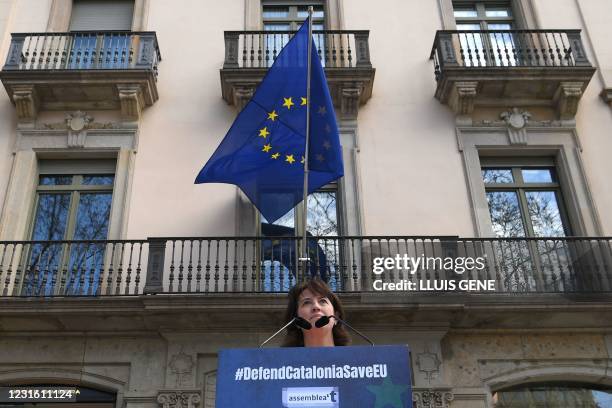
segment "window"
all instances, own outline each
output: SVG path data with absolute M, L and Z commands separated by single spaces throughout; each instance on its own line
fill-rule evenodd
M 576 384 L 534 384 L 514 387 L 514 388 L 493 393 L 493 402 L 495 408 L 517 408 L 532 407 L 565 408 L 583 407 L 588 408 L 608 407 L 612 406 L 612 390 L 601 386 L 592 386 Z
M 503 31 L 514 29 L 514 22 L 511 4 L 507 2 L 474 2 L 454 1 L 453 9 L 457 30 L 467 32 L 459 34 L 460 54 L 466 66 L 482 66 L 491 65 L 500 66 L 516 65 L 514 54 L 515 46 L 515 40 L 512 32 L 504 33 Z M 488 33 L 479 33 L 484 30 L 495 31 Z
M 308 241 L 309 256 L 311 260 L 309 270 L 310 275 L 319 275 L 330 284 L 331 288 L 340 288 L 340 278 L 338 269 L 340 250 L 336 239 L 325 239 L 325 237 L 335 237 L 340 235 L 338 205 L 337 183 L 332 183 L 308 196 L 308 217 L 307 232 L 309 237 L 318 237 L 318 239 Z M 297 243 L 290 240 L 264 240 L 262 244 L 263 274 L 263 290 L 268 291 L 285 291 L 295 284 L 297 274 L 300 252 Z M 300 204 L 273 224 L 269 224 L 263 217 L 260 225 L 262 237 L 299 237 L 303 235 L 301 224 L 303 204 Z
M 104 260 L 105 244 L 91 241 L 107 239 L 114 181 L 114 174 L 107 171 L 99 172 L 57 173 L 55 163 L 41 162 L 37 189 L 31 236 L 33 242 L 29 249 L 28 264 L 24 276 L 22 290 L 23 295 L 78 295 L 97 294 L 102 278 L 100 275 Z M 114 161 L 103 161 L 98 167 L 102 170 L 114 167 Z M 55 241 L 72 240 L 80 242 L 68 243 L 55 243 Z
M 486 166 L 481 169 L 493 230 L 496 236 L 505 238 L 530 236 L 535 237 L 562 237 L 567 235 L 568 227 L 564 221 L 562 199 L 559 185 L 554 167 L 492 167 Z
M 569 276 L 574 276 L 572 260 L 577 258 L 575 244 L 564 239 L 569 233 L 560 186 L 552 160 L 545 158 L 528 159 L 531 165 L 511 165 L 516 159 L 499 158 L 489 161 L 483 158 L 481 171 L 493 232 L 500 239 L 493 241 L 494 258 L 500 265 L 500 275 L 504 287 L 517 291 L 527 291 L 536 290 L 543 291 L 563 289 L 568 291 L 576 289 L 577 281 L 572 281 Z M 514 240 L 521 237 L 538 239 Z
M 74 35 L 69 56 L 69 69 L 91 69 L 94 65 L 98 68 L 121 68 L 127 66 L 129 62 L 131 39 L 129 35 L 117 33 L 103 34 L 99 33 L 80 33 Z M 74 0 L 69 29 L 71 31 L 122 31 L 127 32 L 131 31 L 134 8 L 134 0 Z
M 262 13 L 264 31 L 277 32 L 264 35 L 264 56 L 266 62 L 266 66 L 271 66 L 279 52 L 284 46 L 289 41 L 290 37 L 287 31 L 296 31 L 308 16 L 308 4 L 296 5 L 284 5 L 273 3 L 268 4 L 264 3 Z M 313 31 L 318 30 L 324 30 L 325 24 L 325 14 L 323 4 L 311 4 L 313 7 Z M 324 35 L 319 33 L 313 35 L 315 41 L 315 45 L 319 51 L 320 58 L 323 63 L 323 56 L 325 40 Z

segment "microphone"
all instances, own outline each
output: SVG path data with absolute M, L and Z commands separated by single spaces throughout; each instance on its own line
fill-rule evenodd
M 262 343 L 258 346 L 261 348 L 288 327 L 294 324 L 299 327 L 305 330 L 309 330 L 313 327 L 308 321 L 300 317 L 296 316 L 293 318 L 276 332 Z
M 320 328 L 328 324 L 329 323 L 331 318 L 335 319 L 339 322 L 345 325 L 373 346 L 374 346 L 374 343 L 366 336 L 353 327 L 345 321 L 337 317 L 332 315 L 333 316 L 323 316 L 316 321 L 315 323 L 315 327 Z

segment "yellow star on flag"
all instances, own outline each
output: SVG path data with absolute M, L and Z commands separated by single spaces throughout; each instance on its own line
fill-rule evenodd
M 275 121 L 275 119 L 279 116 L 274 109 L 272 112 L 268 113 L 268 119 L 273 120 L 271 121 Z
M 305 157 L 303 156 L 301 156 L 301 162 L 300 163 L 304 164 L 305 160 Z
M 270 134 L 266 127 L 262 128 L 264 129 L 260 129 L 259 134 L 259 136 L 264 138 L 264 139 Z
M 301 106 L 306 105 L 307 103 L 307 98 L 305 97 L 301 97 Z
M 288 97 L 290 98 L 283 98 L 284 100 L 284 102 L 282 106 L 286 107 L 289 111 L 294 104 L 292 100 L 292 97 Z
M 280 155 L 280 153 L 275 153 L 271 155 L 271 158 L 274 159 L 278 159 L 278 158 Z
M 262 151 L 267 152 L 269 152 L 270 151 L 272 147 L 271 144 L 266 144 L 265 146 L 264 144 Z
M 286 161 L 291 164 L 295 162 L 294 156 L 292 155 L 286 155 Z
M 321 115 L 325 115 L 327 112 L 325 106 L 320 106 L 318 110 L 318 113 Z

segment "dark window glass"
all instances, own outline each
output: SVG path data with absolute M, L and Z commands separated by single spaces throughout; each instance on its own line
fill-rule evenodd
M 83 184 L 86 185 L 113 185 L 114 181 L 114 176 L 112 175 L 84 175 L 83 178 Z
M 42 185 L 68 185 L 72 184 L 72 176 L 54 175 L 41 175 L 39 178 L 39 184 Z

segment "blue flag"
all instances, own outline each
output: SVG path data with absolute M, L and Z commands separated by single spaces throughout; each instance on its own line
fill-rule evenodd
M 220 145 L 198 175 L 194 183 L 227 183 L 239 186 L 270 224 L 276 221 L 303 200 L 303 189 L 306 131 L 306 110 L 308 41 L 312 41 L 310 110 L 309 171 L 308 194 L 343 176 L 343 164 L 336 119 L 324 72 L 313 41 L 308 35 L 308 19 L 279 54 L 251 99 L 234 122 Z

